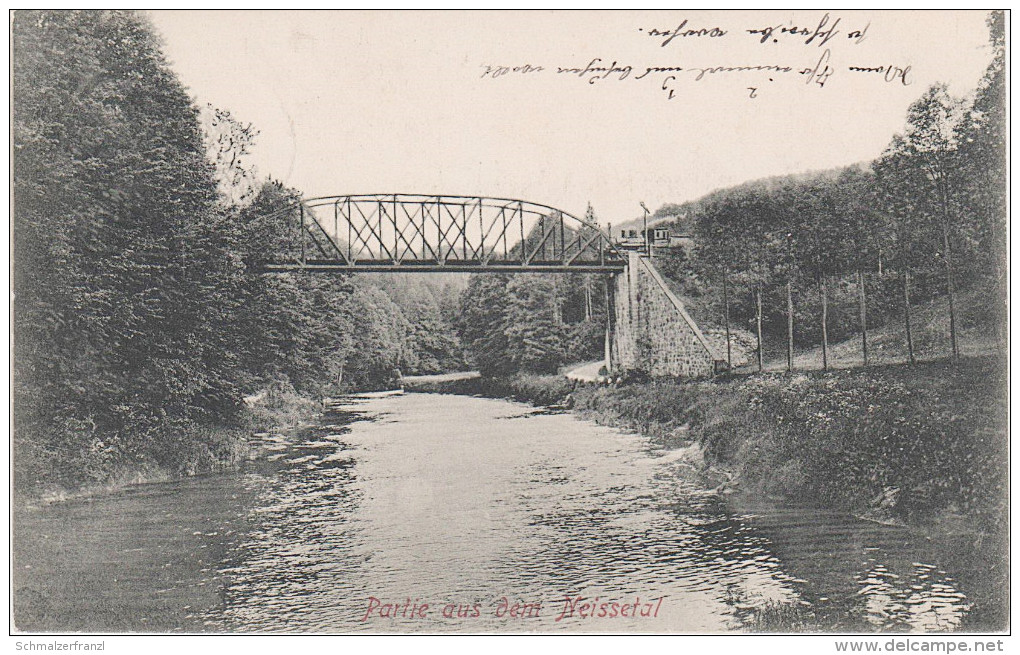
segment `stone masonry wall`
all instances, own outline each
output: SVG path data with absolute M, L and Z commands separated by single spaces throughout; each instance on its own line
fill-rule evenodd
M 669 289 L 648 258 L 631 251 L 626 271 L 616 277 L 614 293 L 614 337 L 612 345 L 613 371 L 640 370 L 654 377 L 678 377 L 685 378 L 712 376 L 717 357 L 697 325 L 686 311 L 683 304 Z

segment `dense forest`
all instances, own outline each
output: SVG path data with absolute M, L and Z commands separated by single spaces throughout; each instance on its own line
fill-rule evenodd
M 75 487 L 149 469 L 169 474 L 201 471 L 225 460 L 251 427 L 251 410 L 242 399 L 253 395 L 319 397 L 341 389 L 382 387 L 399 373 L 435 373 L 461 367 L 463 355 L 453 327 L 457 288 L 417 279 L 387 284 L 337 276 L 257 275 L 265 254 L 280 246 L 280 208 L 297 201 L 298 192 L 273 181 L 260 182 L 248 162 L 257 131 L 220 109 L 197 108 L 167 62 L 146 19 L 130 12 L 17 12 L 13 19 L 13 182 L 14 480 L 18 488 Z
M 700 326 L 729 332 L 733 352 L 749 349 L 752 368 L 769 355 L 784 357 L 792 369 L 795 351 L 821 346 L 821 367 L 830 366 L 829 344 L 858 338 L 859 363 L 869 364 L 867 329 L 902 321 L 904 361 L 914 362 L 920 349 L 916 308 L 939 301 L 944 308 L 944 321 L 928 321 L 925 341 L 939 339 L 943 344 L 925 344 L 924 351 L 958 359 L 965 344 L 971 351 L 1004 350 L 1007 316 L 1005 35 L 1002 11 L 987 17 L 993 58 L 976 90 L 965 98 L 953 97 L 942 83 L 931 86 L 909 107 L 905 128 L 876 160 L 835 170 L 758 180 L 722 189 L 691 202 L 665 204 L 651 218 L 673 224 L 678 234 L 694 229 L 694 248 L 661 250 L 655 253 L 655 265 L 673 281 Z M 511 280 L 488 275 L 472 281 L 462 312 L 475 314 L 462 334 L 465 346 L 481 368 L 503 373 L 553 371 L 558 364 L 601 356 L 594 343 L 595 327 L 556 318 L 555 307 L 578 305 L 576 286 L 534 278 Z M 972 334 L 989 333 L 989 347 L 961 343 L 964 327 Z M 541 321 L 562 326 L 555 335 L 538 328 Z M 533 307 L 533 311 L 513 313 L 514 307 Z
M 606 281 L 594 275 L 520 273 L 516 274 L 481 274 L 473 276 L 461 299 L 460 310 L 456 325 L 471 362 L 484 375 L 509 375 L 519 372 L 553 373 L 564 364 L 600 359 L 604 354 L 605 322 L 604 290 Z
M 863 362 L 868 363 L 867 328 L 901 321 L 907 362 L 915 360 L 917 340 L 911 325 L 912 308 L 939 298 L 944 309 L 944 347 L 937 351 L 958 359 L 962 326 L 988 331 L 1000 350 L 1006 337 L 1007 308 L 1005 42 L 1002 12 L 993 12 L 987 20 L 993 57 L 976 91 L 962 98 L 952 96 L 943 83 L 931 86 L 909 107 L 905 128 L 876 160 L 837 170 L 756 181 L 717 191 L 690 203 L 665 205 L 656 212 L 657 218 L 679 217 L 695 226 L 695 249 L 664 254 L 660 266 L 680 284 L 702 323 L 750 330 L 758 344 L 771 344 L 791 362 L 794 349 L 821 345 L 822 365 L 827 366 L 829 343 L 858 338 Z M 967 302 L 961 309 L 960 294 L 967 293 Z
M 258 131 L 220 108 L 196 106 L 166 61 L 152 28 L 142 16 L 122 11 L 25 12 L 13 15 L 13 326 L 14 480 L 19 490 L 101 483 L 131 472 L 153 470 L 176 474 L 206 470 L 226 460 L 253 427 L 251 398 L 321 397 L 344 390 L 384 387 L 398 375 L 434 373 L 472 367 L 490 375 L 554 371 L 563 364 L 602 358 L 606 314 L 605 279 L 594 275 L 487 274 L 456 278 L 260 275 L 266 254 L 284 249 L 286 211 L 300 199 L 300 191 L 258 176 L 249 162 Z M 968 305 L 966 320 L 992 326 L 1000 343 L 1006 338 L 1005 84 L 1003 14 L 988 18 L 995 57 L 973 95 L 958 99 L 936 84 L 911 106 L 904 130 L 875 161 L 836 171 L 752 182 L 655 212 L 695 224 L 695 249 L 663 253 L 656 263 L 676 282 L 702 325 L 750 329 L 761 342 L 800 348 L 864 335 L 862 327 L 909 320 L 911 306 L 936 298 L 947 298 L 948 352 L 958 352 L 959 294 L 980 298 L 978 310 Z
M 455 325 L 469 363 L 485 376 L 511 375 L 520 372 L 555 373 L 561 365 L 600 359 L 604 353 L 606 314 L 606 278 L 593 274 L 477 274 L 470 277 L 467 288 L 461 293 L 458 314 Z M 532 249 L 541 240 L 541 232 L 534 230 L 523 238 L 527 248 Z M 590 224 L 597 224 L 598 220 L 590 205 L 584 220 Z M 568 240 L 576 236 L 570 228 L 566 228 Z

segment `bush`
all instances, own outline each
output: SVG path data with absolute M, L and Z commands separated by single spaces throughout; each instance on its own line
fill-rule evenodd
M 748 494 L 790 498 L 887 520 L 907 522 L 932 520 L 948 514 L 962 514 L 972 528 L 993 532 L 1004 529 L 1007 513 L 1006 381 L 1004 367 L 991 360 L 969 360 L 958 366 L 940 363 L 794 375 L 772 374 L 726 380 L 679 382 L 654 381 L 611 387 L 582 385 L 569 392 L 569 404 L 582 415 L 608 425 L 639 430 L 670 448 L 695 442 L 702 446 L 705 463 L 730 470 Z M 485 394 L 545 404 L 559 404 L 570 390 L 566 380 L 553 376 L 524 376 L 480 381 Z

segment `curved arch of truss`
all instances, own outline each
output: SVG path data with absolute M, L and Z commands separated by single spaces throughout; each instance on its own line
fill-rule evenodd
M 284 217 L 288 237 L 285 252 L 271 254 L 268 271 L 320 271 L 341 270 L 350 272 L 413 271 L 510 272 L 518 271 L 549 272 L 618 272 L 624 268 L 624 258 L 613 245 L 609 236 L 597 225 L 553 207 L 517 199 L 451 195 L 391 194 L 331 195 L 306 199 L 272 214 Z

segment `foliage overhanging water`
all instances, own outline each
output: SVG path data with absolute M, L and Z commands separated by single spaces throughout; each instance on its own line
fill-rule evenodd
M 770 510 L 755 514 L 733 514 L 718 495 L 700 488 L 678 452 L 653 449 L 645 437 L 595 425 L 572 416 L 500 400 L 429 394 L 410 394 L 340 404 L 310 427 L 265 439 L 269 455 L 244 472 L 134 487 L 110 496 L 62 503 L 15 516 L 15 621 L 20 629 L 94 631 L 259 631 L 338 632 L 361 631 L 586 631 L 715 632 L 767 628 L 761 617 L 791 615 L 808 625 L 845 630 L 950 630 L 958 626 L 971 605 L 954 579 L 936 563 L 930 545 L 910 532 L 815 510 Z

